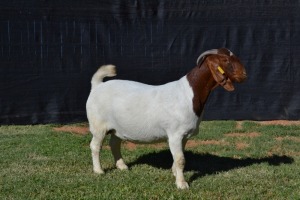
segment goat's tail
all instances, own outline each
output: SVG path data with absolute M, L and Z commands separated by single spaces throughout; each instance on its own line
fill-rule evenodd
M 103 82 L 103 78 L 107 77 L 111 77 L 116 76 L 116 67 L 113 65 L 105 65 L 101 66 L 93 76 L 91 80 L 92 89 L 96 87 L 99 84 Z

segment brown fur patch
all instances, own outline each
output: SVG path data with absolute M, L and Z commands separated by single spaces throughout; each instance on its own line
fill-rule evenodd
M 225 134 L 225 136 L 232 137 L 248 137 L 250 138 L 259 137 L 261 134 L 257 132 L 253 132 L 249 133 L 231 133 Z
M 243 82 L 246 78 L 246 73 L 245 69 L 243 65 L 235 55 L 230 56 L 231 52 L 225 48 L 221 48 L 216 52 L 211 50 L 205 52 L 199 57 L 200 61 L 197 61 L 197 66 L 192 69 L 187 75 L 187 79 L 192 89 L 194 94 L 193 100 L 193 110 L 198 117 L 201 114 L 207 99 L 211 91 L 220 84 L 225 90 L 232 91 L 234 90 L 233 82 Z M 218 68 L 224 69 L 219 72 Z
M 89 128 L 84 126 L 85 127 L 81 126 L 69 126 L 65 125 L 67 126 L 57 127 L 53 128 L 53 130 L 60 132 L 67 132 L 80 135 L 87 135 L 89 132 Z
M 211 91 L 217 84 L 213 78 L 212 75 L 205 62 L 203 64 L 192 69 L 187 75 L 187 79 L 192 89 L 194 94 L 193 100 L 193 109 L 198 118 L 201 114 L 207 99 Z

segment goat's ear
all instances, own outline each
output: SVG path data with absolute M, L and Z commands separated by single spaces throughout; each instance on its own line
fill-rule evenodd
M 233 91 L 235 89 L 232 82 L 229 78 L 225 76 L 225 73 L 222 67 L 216 63 L 208 60 L 207 64 L 213 76 L 213 77 L 218 84 L 228 91 Z

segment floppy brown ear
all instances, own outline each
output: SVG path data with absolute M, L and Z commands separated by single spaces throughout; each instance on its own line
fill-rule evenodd
M 207 64 L 213 76 L 213 77 L 218 84 L 222 86 L 222 87 L 228 91 L 233 91 L 235 89 L 233 85 L 231 80 L 227 77 L 226 78 L 225 73 L 222 67 L 217 63 L 210 60 L 207 60 Z

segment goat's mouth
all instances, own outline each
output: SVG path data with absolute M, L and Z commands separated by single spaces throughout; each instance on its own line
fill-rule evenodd
M 231 77 L 229 78 L 234 82 L 240 83 L 243 82 L 247 79 L 247 75 L 246 72 L 241 73 L 243 74 L 235 74 Z
M 238 83 L 240 83 L 246 80 L 247 79 L 247 75 L 248 74 L 244 73 L 243 74 L 236 77 Z

